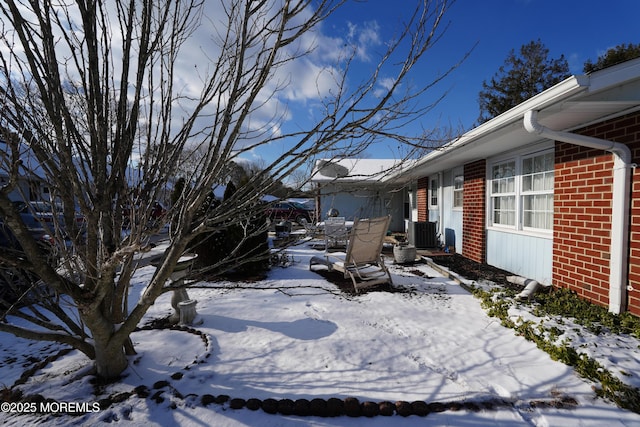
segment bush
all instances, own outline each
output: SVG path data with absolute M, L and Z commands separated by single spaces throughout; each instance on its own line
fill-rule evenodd
M 262 213 L 262 209 L 256 209 L 254 215 L 249 218 L 247 223 L 242 223 L 240 219 L 221 225 L 217 231 L 201 235 L 195 238 L 189 251 L 198 255 L 195 265 L 196 270 L 206 271 L 208 275 L 216 276 L 224 273 L 231 272 L 243 278 L 250 278 L 265 272 L 269 265 L 269 252 L 267 222 L 266 214 Z M 205 201 L 196 216 L 198 223 L 211 211 L 218 208 L 235 193 L 236 189 L 233 183 L 228 183 L 222 203 L 211 194 Z M 230 257 L 232 253 L 236 254 Z

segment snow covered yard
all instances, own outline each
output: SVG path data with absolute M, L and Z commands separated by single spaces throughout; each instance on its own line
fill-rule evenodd
M 319 252 L 304 244 L 286 250 L 293 262 L 288 268 L 274 268 L 266 280 L 249 284 L 246 290 L 234 283 L 211 283 L 216 289 L 190 289 L 189 296 L 198 301 L 197 308 L 202 324 L 186 330 L 143 328 L 132 336 L 139 354 L 133 357 L 124 379 L 119 384 L 95 385 L 87 374 L 89 361 L 75 351 L 36 365 L 62 348 L 57 345 L 27 342 L 3 334 L 0 349 L 0 374 L 4 387 L 16 386 L 25 396 L 39 395 L 60 404 L 81 405 L 90 412 L 82 415 L 60 415 L 61 407 L 49 406 L 49 413 L 36 415 L 0 413 L 2 425 L 94 425 L 103 423 L 145 426 L 164 425 L 201 426 L 431 426 L 454 425 L 545 426 L 619 426 L 640 425 L 640 416 L 597 398 L 590 383 L 576 375 L 572 368 L 558 362 L 484 312 L 479 302 L 455 281 L 422 263 L 408 267 L 391 265 L 395 285 L 406 292 L 368 292 L 356 296 L 339 293 L 334 285 L 309 269 L 309 258 Z M 283 414 L 284 403 L 334 401 L 354 403 L 352 398 L 380 406 L 380 402 L 422 402 L 413 406 L 432 411 L 427 415 L 394 415 L 321 417 Z M 640 375 L 640 350 L 636 339 L 614 354 L 615 343 L 600 343 L 610 367 L 621 360 L 632 384 Z M 146 325 L 171 314 L 170 295 L 164 295 L 148 314 Z M 140 269 L 131 292 L 139 293 L 154 270 L 151 266 Z M 29 412 L 32 400 L 24 398 L 5 409 Z M 280 404 L 280 411 L 273 415 L 270 404 Z M 39 368 L 21 379 L 24 371 L 33 367 Z

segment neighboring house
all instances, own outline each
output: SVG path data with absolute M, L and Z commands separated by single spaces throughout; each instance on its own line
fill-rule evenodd
M 312 181 L 317 187 L 316 210 L 317 216 L 321 222 L 327 217 L 327 213 L 333 209 L 338 211 L 340 215 L 351 221 L 356 218 L 368 218 L 387 215 L 393 216 L 390 226 L 391 231 L 405 231 L 404 210 L 406 193 L 403 189 L 403 185 L 397 188 L 393 182 L 385 182 L 385 178 L 391 174 L 405 169 L 407 166 L 396 160 L 382 159 L 326 159 L 317 161 L 314 167 Z
M 18 182 L 16 188 L 9 193 L 10 200 L 17 201 L 27 199 L 25 200 L 29 200 L 40 199 L 35 196 L 41 192 L 39 190 L 33 191 L 36 188 L 40 187 L 37 180 L 30 180 L 23 176 Z M 4 171 L 0 169 L 0 187 L 6 186 L 9 182 L 9 175 Z
M 413 221 L 435 223 L 442 240 L 464 256 L 543 283 L 571 289 L 586 299 L 607 307 L 615 314 L 626 310 L 640 316 L 640 177 L 635 167 L 640 158 L 640 59 L 635 59 L 591 74 L 571 77 L 448 143 L 442 149 L 429 153 L 410 168 L 387 175 L 376 186 L 398 189 L 402 184 L 415 202 Z
M 19 175 L 16 186 L 9 194 L 9 199 L 14 201 L 27 200 L 50 200 L 49 187 L 43 178 L 44 174 L 33 154 L 31 150 L 25 149 L 21 154 L 18 171 Z M 12 166 L 7 154 L 10 150 L 5 141 L 0 140 L 0 186 L 8 185 L 10 177 L 8 168 Z

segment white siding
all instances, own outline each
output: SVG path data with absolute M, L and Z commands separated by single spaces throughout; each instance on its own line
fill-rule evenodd
M 463 216 L 461 210 L 450 210 L 445 218 L 444 225 L 444 231 L 443 242 L 448 246 L 454 246 L 456 252 L 460 253 L 463 251 L 462 238 L 462 232 Z
M 506 270 L 516 275 L 536 280 L 541 283 L 551 284 L 552 276 L 552 239 L 548 238 L 500 231 L 489 228 L 487 232 L 487 264 Z

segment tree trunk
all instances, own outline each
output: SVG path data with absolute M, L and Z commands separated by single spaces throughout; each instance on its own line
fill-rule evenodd
M 101 310 L 95 308 L 82 311 L 82 316 L 85 324 L 90 331 L 93 339 L 93 344 L 95 351 L 95 358 L 94 362 L 97 376 L 103 379 L 117 379 L 128 366 L 128 361 L 125 350 L 125 342 L 129 336 L 123 335 L 115 336 L 116 330 L 116 324 L 103 314 Z
M 103 379 L 111 379 L 118 378 L 127 367 L 128 363 L 123 343 L 118 341 L 110 340 L 105 342 L 102 340 L 95 340 L 95 352 L 96 356 L 95 360 L 95 364 L 97 376 Z

